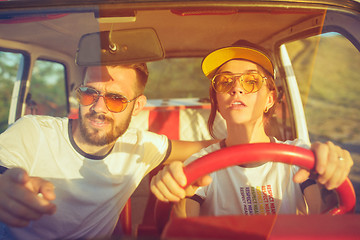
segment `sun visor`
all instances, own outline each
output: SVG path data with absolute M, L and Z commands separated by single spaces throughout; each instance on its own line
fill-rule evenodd
M 140 29 L 133 29 L 110 31 L 98 32 L 86 34 L 81 37 L 78 47 L 76 57 L 76 64 L 80 66 L 112 65 L 154 61 L 163 59 L 165 55 L 161 43 L 155 30 L 151 28 L 142 28 Z

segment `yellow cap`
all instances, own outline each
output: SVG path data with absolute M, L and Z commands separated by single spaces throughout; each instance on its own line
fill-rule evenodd
M 230 47 L 221 48 L 214 51 L 209 54 L 203 59 L 202 64 L 202 71 L 208 78 L 212 78 L 218 68 L 225 63 L 233 59 L 239 59 L 248 60 L 255 63 L 259 65 L 269 72 L 270 74 L 274 75 L 274 68 L 270 58 L 261 51 L 251 47 L 229 46 Z

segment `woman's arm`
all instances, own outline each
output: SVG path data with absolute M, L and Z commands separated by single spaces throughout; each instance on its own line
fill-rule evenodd
M 338 201 L 335 191 L 327 190 L 324 185 L 318 183 L 309 186 L 304 189 L 304 195 L 306 202 L 308 206 L 308 214 L 320 214 L 325 212 L 333 208 L 337 205 Z
M 172 215 L 175 217 L 183 218 L 188 217 L 194 217 L 199 216 L 200 210 L 200 204 L 196 201 L 189 198 L 185 198 L 176 203 L 174 203 L 172 211 Z
M 150 188 L 153 194 L 160 200 L 166 202 L 178 202 L 186 198 L 194 195 L 198 187 L 203 186 L 210 184 L 212 180 L 210 176 L 208 175 L 201 177 L 191 184 L 184 189 L 187 184 L 187 180 L 183 170 L 183 163 L 179 161 L 175 161 L 166 166 L 161 170 L 151 179 Z
M 326 188 L 326 189 L 331 190 L 336 188 L 340 186 L 345 180 L 348 175 L 353 164 L 353 161 L 350 154 L 347 150 L 341 148 L 329 141 L 325 143 L 316 142 L 311 145 L 311 149 L 314 153 L 315 157 L 315 170 L 318 175 L 316 180 Z M 310 170 L 301 169 L 296 173 L 294 177 L 294 182 L 301 183 L 308 179 L 310 175 Z

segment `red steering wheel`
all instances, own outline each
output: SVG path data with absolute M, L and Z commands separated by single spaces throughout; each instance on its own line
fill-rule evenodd
M 246 144 L 228 147 L 222 149 L 211 153 L 204 156 L 191 163 L 184 168 L 184 172 L 187 178 L 187 186 L 200 177 L 215 171 L 234 165 L 238 165 L 257 162 L 266 161 L 280 162 L 299 166 L 306 169 L 313 169 L 315 164 L 315 158 L 312 151 L 304 148 L 286 144 L 270 143 L 257 143 L 255 144 Z M 356 203 L 356 195 L 352 183 L 347 177 L 346 180 L 335 190 L 338 196 L 339 206 L 327 212 L 332 215 L 336 215 L 354 212 Z M 157 200 L 155 207 L 155 221 L 158 231 L 161 232 L 168 221 L 170 216 L 171 204 L 162 202 Z
M 228 147 L 222 149 L 203 156 L 185 167 L 184 172 L 187 178 L 188 186 L 190 184 L 200 177 L 210 173 L 230 166 L 258 162 L 266 160 L 267 161 L 280 162 L 299 166 L 306 169 L 313 169 L 315 164 L 315 158 L 312 151 L 304 148 L 286 144 L 270 143 L 258 143 L 254 144 L 246 144 Z M 339 206 L 329 211 L 330 214 L 335 215 L 353 212 L 355 208 L 356 200 L 355 192 L 352 184 L 348 178 L 335 190 L 337 192 L 339 200 Z

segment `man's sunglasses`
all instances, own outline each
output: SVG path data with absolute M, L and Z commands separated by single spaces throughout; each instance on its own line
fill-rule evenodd
M 140 96 L 138 96 L 133 99 L 129 100 L 124 96 L 119 94 L 111 93 L 109 93 L 101 94 L 101 92 L 93 88 L 84 86 L 80 86 L 76 91 L 76 96 L 78 101 L 81 105 L 88 106 L 97 102 L 100 97 L 103 97 L 107 108 L 109 111 L 117 113 L 125 110 L 128 104 L 134 100 Z
M 212 80 L 212 86 L 215 91 L 219 93 L 225 93 L 231 90 L 235 84 L 235 83 L 238 79 L 243 90 L 247 93 L 254 93 L 260 90 L 263 84 L 263 83 L 267 78 L 260 75 L 259 73 L 255 73 L 251 72 L 252 73 L 238 74 L 227 74 L 223 73 L 215 75 Z

